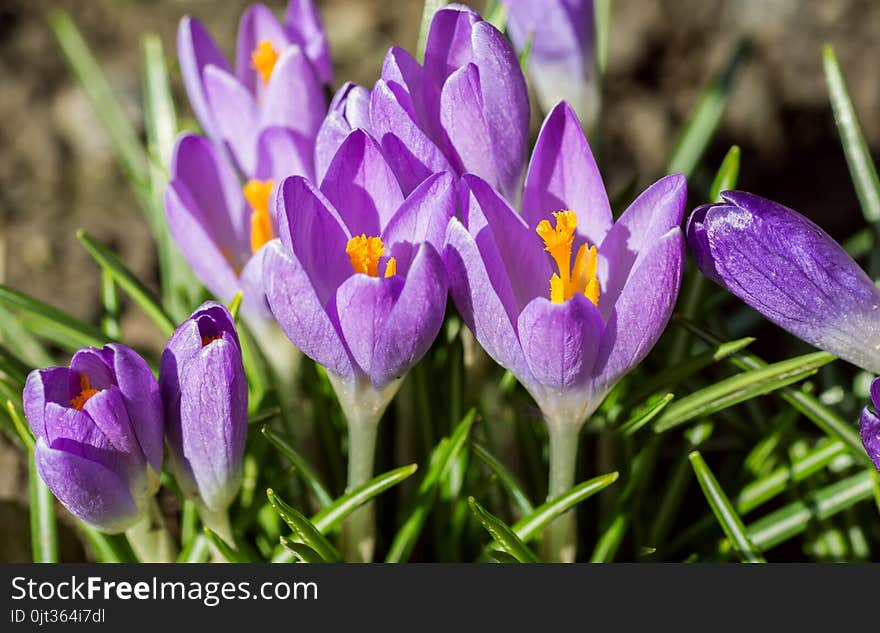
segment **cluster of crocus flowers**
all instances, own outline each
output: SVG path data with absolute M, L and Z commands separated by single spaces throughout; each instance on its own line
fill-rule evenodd
M 677 298 L 683 268 L 684 240 L 680 227 L 686 201 L 686 182 L 682 176 L 667 176 L 651 186 L 614 223 L 602 180 L 575 113 L 563 102 L 545 120 L 527 171 L 521 213 L 517 213 L 487 182 L 477 176 L 464 175 L 461 187 L 462 220 L 453 219 L 448 226 L 444 257 L 448 269 L 450 290 L 457 308 L 483 348 L 495 361 L 512 372 L 534 398 L 547 421 L 550 437 L 550 497 L 560 494 L 573 485 L 578 436 L 583 424 L 618 380 L 646 356 L 665 328 Z M 570 561 L 574 556 L 572 515 L 546 534 L 548 557 Z
M 205 523 L 230 541 L 226 510 L 239 489 L 247 423 L 247 389 L 238 340 L 231 315 L 223 305 L 211 302 L 200 307 L 173 335 L 164 353 L 158 383 L 147 363 L 137 353 L 121 344 L 109 344 L 102 349 L 84 348 L 74 354 L 69 366 L 34 370 L 28 377 L 23 395 L 25 415 L 35 437 L 35 459 L 38 472 L 51 491 L 71 513 L 89 525 L 108 534 L 132 530 L 149 516 L 152 500 L 159 487 L 163 461 L 163 441 L 167 443 L 171 465 L 182 491 L 197 504 Z
M 349 424 L 349 487 L 360 485 L 372 476 L 374 447 L 379 419 L 409 369 L 422 357 L 434 340 L 444 319 L 447 291 L 446 273 L 439 253 L 448 220 L 456 210 L 454 179 L 448 172 L 431 175 L 406 197 L 376 142 L 362 130 L 354 130 L 340 145 L 319 188 L 298 175 L 283 180 L 276 200 L 280 239 L 269 244 L 263 267 L 264 282 L 270 309 L 288 337 L 303 353 L 325 367 Z M 357 531 L 349 551 L 355 559 L 370 560 L 372 548 L 372 533 L 366 528 Z

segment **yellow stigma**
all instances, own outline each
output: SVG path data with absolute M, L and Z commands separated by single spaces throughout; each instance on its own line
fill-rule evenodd
M 280 56 L 269 40 L 262 40 L 251 53 L 252 67 L 259 73 L 264 83 L 268 83 L 276 63 Z
M 91 388 L 88 377 L 84 374 L 80 373 L 79 377 L 80 383 L 80 394 L 70 400 L 71 406 L 77 410 L 82 411 L 86 402 L 93 396 L 100 392 L 98 390 Z
M 550 280 L 550 299 L 556 303 L 562 303 L 578 293 L 584 294 L 594 305 L 598 305 L 600 289 L 596 275 L 597 267 L 597 250 L 595 246 L 588 247 L 584 243 L 579 249 L 576 255 L 573 268 L 571 265 L 571 255 L 577 223 L 577 216 L 573 211 L 563 210 L 552 214 L 557 222 L 554 228 L 548 220 L 541 221 L 535 229 L 544 242 L 545 249 L 551 256 L 556 264 L 559 274 L 554 273 Z
M 274 237 L 269 209 L 269 200 L 273 185 L 273 180 L 260 181 L 251 179 L 245 185 L 242 191 L 252 210 L 251 218 L 251 249 L 253 254 Z
M 349 256 L 351 264 L 355 272 L 375 277 L 379 276 L 378 269 L 379 263 L 385 249 L 380 237 L 368 237 L 363 234 L 352 238 L 348 241 L 345 251 Z M 396 260 L 392 257 L 387 260 L 383 277 L 391 277 L 396 275 Z

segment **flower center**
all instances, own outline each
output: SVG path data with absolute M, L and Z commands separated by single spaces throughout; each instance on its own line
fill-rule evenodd
M 201 339 L 202 347 L 208 346 L 211 342 L 222 339 L 222 334 L 219 334 L 211 336 L 202 336 Z
M 600 290 L 599 282 L 596 276 L 597 266 L 597 250 L 595 246 L 582 245 L 577 252 L 573 267 L 571 265 L 571 254 L 577 222 L 577 215 L 569 209 L 553 213 L 556 223 L 554 228 L 548 220 L 541 221 L 535 229 L 544 242 L 545 250 L 552 256 L 559 272 L 553 274 L 550 280 L 550 297 L 552 302 L 562 303 L 578 293 L 584 294 L 594 305 L 598 305 Z
M 352 238 L 348 241 L 345 251 L 349 256 L 351 264 L 355 272 L 369 275 L 378 278 L 378 266 L 385 249 L 381 237 L 368 237 L 363 234 Z M 385 264 L 384 277 L 391 277 L 396 275 L 396 258 L 390 257 Z
M 251 220 L 251 252 L 255 252 L 274 237 L 271 220 L 268 208 L 270 195 L 274 184 L 272 180 L 261 181 L 252 179 L 245 184 L 243 191 L 245 197 L 252 209 Z
M 91 386 L 88 378 L 85 374 L 81 373 L 79 374 L 80 388 L 80 394 L 69 401 L 72 407 L 77 410 L 82 411 L 86 402 L 93 396 L 100 392 L 99 390 L 91 388 Z
M 268 83 L 276 63 L 279 58 L 279 54 L 269 40 L 262 40 L 254 49 L 251 54 L 252 67 L 259 73 L 264 83 Z

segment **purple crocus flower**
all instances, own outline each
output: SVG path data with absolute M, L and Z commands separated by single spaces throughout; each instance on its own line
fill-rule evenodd
M 546 117 L 527 172 L 520 215 L 484 179 L 466 173 L 461 182 L 462 221 L 452 219 L 447 229 L 445 255 L 451 293 L 460 314 L 489 356 L 516 376 L 537 402 L 546 420 L 550 436 L 550 498 L 563 493 L 573 484 L 579 429 L 619 379 L 644 358 L 664 330 L 676 301 L 683 269 L 684 241 L 680 226 L 686 200 L 686 182 L 682 175 L 667 176 L 651 186 L 614 223 L 603 182 L 574 111 L 562 102 Z M 574 516 L 570 514 L 551 526 L 545 536 L 545 557 L 553 561 L 574 559 Z
M 514 197 L 521 185 L 528 144 L 529 103 L 525 82 L 512 46 L 500 32 L 467 7 L 455 5 L 436 11 L 427 37 L 424 66 L 404 50 L 393 46 L 387 53 L 381 75 L 370 96 L 368 129 L 380 144 L 405 193 L 409 193 L 431 174 L 447 171 L 460 175 L 465 172 L 476 173 L 509 197 Z
M 566 101 L 573 106 L 586 125 L 592 123 L 598 113 L 599 95 L 594 58 L 594 4 L 592 0 L 502 0 L 508 9 L 508 32 L 517 51 L 521 52 L 530 45 L 527 64 L 530 80 L 542 108 L 546 113 L 561 101 Z
M 37 469 L 42 479 L 67 509 L 84 522 L 104 532 L 115 533 L 129 529 L 144 516 L 150 500 L 158 489 L 162 463 L 163 414 L 158 384 L 146 362 L 134 351 L 120 344 L 109 344 L 102 349 L 84 348 L 74 354 L 69 367 L 52 367 L 31 372 L 27 379 L 23 394 L 25 415 L 36 438 L 35 457 Z
M 872 383 L 870 392 L 874 411 L 866 407 L 862 411 L 860 419 L 860 434 L 865 450 L 877 469 L 880 470 L 880 418 L 875 411 L 880 410 L 880 378 L 876 378 Z
M 247 175 L 255 173 L 259 157 L 259 140 L 263 130 L 273 127 L 289 130 L 297 141 L 312 144 L 326 112 L 326 101 L 322 84 L 332 82 L 332 69 L 326 36 L 318 14 L 311 0 L 290 0 L 283 25 L 263 4 L 252 4 L 242 16 L 239 28 L 235 71 L 229 64 L 205 28 L 195 18 L 185 17 L 181 22 L 178 33 L 178 52 L 184 83 L 195 114 L 209 137 L 223 143 L 230 151 L 238 168 Z
M 809 343 L 873 373 L 880 373 L 880 291 L 846 251 L 819 227 L 795 211 L 772 201 L 741 191 L 722 192 L 723 202 L 698 207 L 690 217 L 687 230 L 689 244 L 703 273 L 730 291 L 771 321 Z
M 225 538 L 230 537 L 225 513 L 239 490 L 247 429 L 247 383 L 242 361 L 240 344 L 233 319 L 226 307 L 216 302 L 206 302 L 175 330 L 163 353 L 160 374 L 160 385 L 167 423 L 166 437 L 171 464 L 178 483 L 185 494 L 196 503 L 206 524 Z
M 341 144 L 354 129 L 361 129 L 370 133 L 372 129 L 370 121 L 370 106 L 371 94 L 370 90 L 348 81 L 335 94 L 330 104 L 328 113 L 317 135 L 315 150 L 315 165 L 318 183 L 323 179 L 329 165 Z

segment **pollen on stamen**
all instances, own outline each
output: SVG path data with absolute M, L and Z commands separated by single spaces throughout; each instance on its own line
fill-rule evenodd
M 251 219 L 251 253 L 255 252 L 274 237 L 269 209 L 269 201 L 274 182 L 270 180 L 260 180 L 252 179 L 247 182 L 243 188 L 243 193 L 252 210 Z
M 202 336 L 201 339 L 202 347 L 208 346 L 211 342 L 222 339 L 222 333 L 217 335 L 209 336 Z
M 79 376 L 80 386 L 80 393 L 75 397 L 70 400 L 71 407 L 77 410 L 82 411 L 84 408 L 85 404 L 90 398 L 99 393 L 99 390 L 91 388 L 91 387 L 88 377 L 81 372 Z
M 268 83 L 279 57 L 279 55 L 269 40 L 262 40 L 251 53 L 251 58 L 252 66 L 260 75 L 263 82 Z
M 345 251 L 355 272 L 375 277 L 379 276 L 378 267 L 385 250 L 384 245 L 380 237 L 368 237 L 363 234 L 351 238 L 347 243 Z M 389 277 L 396 275 L 396 260 L 392 257 L 387 260 L 385 267 L 384 276 Z
M 577 216 L 573 211 L 564 210 L 553 213 L 556 223 L 555 227 L 547 220 L 541 221 L 535 229 L 544 242 L 545 250 L 552 256 L 559 273 L 554 273 L 550 280 L 550 298 L 552 302 L 562 303 L 578 293 L 584 294 L 597 306 L 600 292 L 599 282 L 596 277 L 597 267 L 597 250 L 595 246 L 580 245 L 572 268 L 571 255 L 577 223 Z

